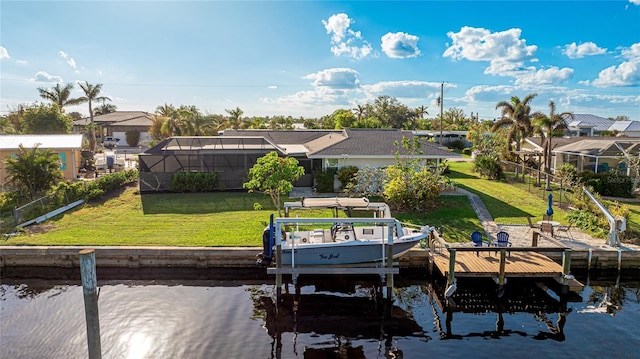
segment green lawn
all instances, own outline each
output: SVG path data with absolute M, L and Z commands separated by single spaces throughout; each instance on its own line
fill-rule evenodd
M 458 187 L 466 189 L 479 195 L 497 224 L 527 224 L 526 216 L 532 216 L 534 221 L 542 220 L 543 215 L 548 207 L 547 192 L 536 186 L 530 193 L 526 188 L 526 183 L 515 185 L 511 183 L 496 181 L 490 181 L 482 178 L 477 174 L 472 172 L 473 164 L 469 162 L 453 162 L 449 164 L 450 172 L 449 177 L 456 183 Z M 554 205 L 554 219 L 566 224 L 566 212 Z M 556 200 L 560 194 L 553 192 Z
M 79 209 L 63 214 L 44 224 L 49 231 L 14 237 L 0 242 L 0 245 L 96 245 L 191 246 L 261 246 L 261 235 L 271 213 L 277 213 L 268 196 L 256 193 L 227 192 L 191 194 L 139 194 L 133 189 L 126 189 L 119 195 L 100 203 L 84 205 Z M 535 221 L 540 220 L 547 207 L 546 193 L 537 187 L 532 189 L 527 183 L 517 184 L 485 180 L 472 172 L 472 163 L 452 161 L 449 165 L 451 172 L 449 176 L 460 186 L 479 195 L 497 223 L 510 224 L 526 224 L 526 215 L 532 215 Z M 468 241 L 472 232 L 483 228 L 465 196 L 440 196 L 435 209 L 426 214 L 394 213 L 394 217 L 403 222 L 440 227 L 446 239 L 451 242 Z M 629 228 L 640 233 L 640 204 L 626 204 L 630 207 Z M 565 212 L 561 209 L 554 207 L 554 218 L 566 224 Z M 303 211 L 299 216 L 330 216 L 329 212 Z
M 187 246 L 261 246 L 261 235 L 271 213 L 277 213 L 268 196 L 255 193 L 240 193 L 228 192 L 196 194 L 139 194 L 133 189 L 129 189 L 103 203 L 85 205 L 81 208 L 59 216 L 39 227 L 49 229 L 43 233 L 36 232 L 29 235 L 17 236 L 4 241 L 1 245 L 96 245 Z M 452 241 L 466 240 L 471 232 L 482 228 L 465 197 L 448 197 L 442 199 L 438 209 L 427 215 L 397 214 L 397 218 L 403 222 L 441 227 Z M 304 211 L 300 216 L 330 216 L 329 211 Z M 32 226 L 29 230 L 36 229 L 40 226 Z M 253 209 L 256 203 L 261 209 Z

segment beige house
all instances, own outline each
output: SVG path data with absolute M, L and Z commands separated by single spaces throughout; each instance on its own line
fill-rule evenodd
M 608 172 L 613 170 L 617 170 L 624 174 L 629 175 L 629 169 L 625 162 L 625 153 L 633 157 L 640 157 L 640 138 L 620 137 L 599 137 L 584 138 L 580 141 L 557 147 L 552 151 L 555 159 L 553 166 L 554 168 L 564 163 L 571 163 L 577 168 L 578 172 L 589 170 L 596 172 Z
M 77 134 L 65 135 L 0 135 L 0 189 L 3 189 L 7 182 L 6 159 L 17 154 L 20 146 L 27 148 L 32 148 L 37 145 L 39 149 L 48 149 L 57 154 L 60 162 L 60 168 L 63 172 L 64 178 L 70 180 L 75 179 L 80 169 L 81 163 L 82 135 Z
M 149 129 L 152 123 L 153 115 L 143 111 L 117 111 L 115 112 L 102 115 L 94 116 L 94 124 L 101 127 L 103 136 L 114 137 L 119 139 L 118 146 L 127 146 L 126 135 L 126 131 L 138 131 L 140 135 L 139 143 L 150 140 Z M 90 121 L 89 117 L 74 121 L 73 126 L 75 132 L 80 132 Z
M 578 172 L 589 170 L 596 172 L 605 172 L 616 170 L 628 175 L 629 170 L 624 161 L 626 152 L 635 157 L 640 156 L 640 138 L 626 137 L 566 137 L 558 138 L 554 137 L 552 140 L 552 154 L 551 167 L 552 171 L 563 163 L 569 163 L 575 166 Z M 543 155 L 543 149 L 540 137 L 532 137 L 525 140 L 522 145 L 520 155 L 525 156 L 530 156 Z

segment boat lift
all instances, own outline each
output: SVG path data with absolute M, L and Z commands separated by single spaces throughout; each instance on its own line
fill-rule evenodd
M 621 245 L 620 240 L 620 233 L 626 231 L 626 220 L 623 216 L 618 216 L 614 217 L 603 204 L 599 202 L 591 192 L 585 187 L 583 187 L 583 192 L 595 203 L 599 210 L 603 213 L 607 220 L 609 224 L 610 228 L 608 239 L 608 244 L 613 247 L 618 247 Z

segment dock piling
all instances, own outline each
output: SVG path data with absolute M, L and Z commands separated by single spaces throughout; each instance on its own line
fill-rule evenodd
M 101 359 L 101 346 L 98 304 L 97 281 L 96 272 L 95 253 L 94 249 L 84 249 L 79 252 L 80 258 L 81 279 L 83 288 L 85 311 L 87 333 L 88 353 L 90 359 Z

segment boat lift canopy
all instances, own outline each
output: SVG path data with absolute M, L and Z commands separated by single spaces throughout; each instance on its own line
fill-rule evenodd
M 330 209 L 336 211 L 335 215 L 337 216 L 337 210 L 345 210 L 351 217 L 351 210 L 359 210 L 374 211 L 382 218 L 391 218 L 389 207 L 386 203 L 372 203 L 365 197 L 358 198 L 336 197 L 318 198 L 320 197 L 306 198 L 303 197 L 299 202 L 284 202 L 285 217 L 288 217 L 289 211 L 291 209 Z

